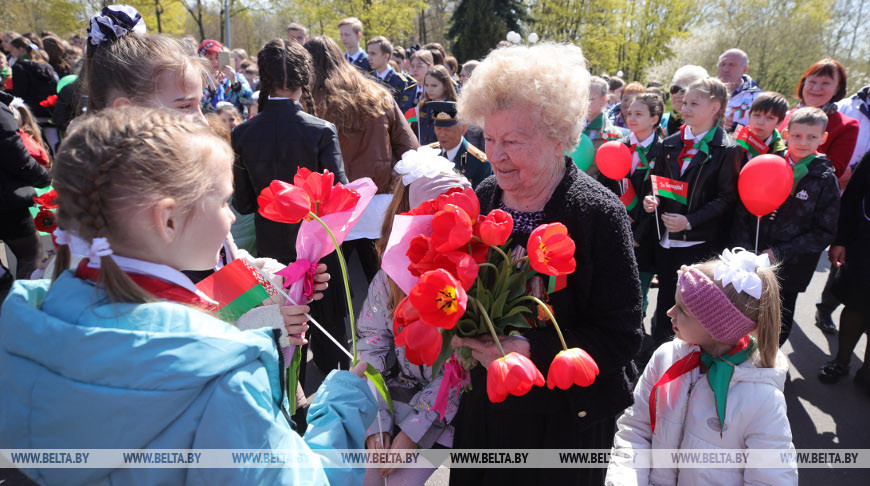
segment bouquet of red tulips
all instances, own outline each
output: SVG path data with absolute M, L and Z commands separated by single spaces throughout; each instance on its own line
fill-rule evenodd
M 351 358 L 354 365 L 359 361 L 357 348 L 354 315 L 346 264 L 341 249 L 341 244 L 358 220 L 378 188 L 369 178 L 363 178 L 346 185 L 334 182 L 334 175 L 327 170 L 318 174 L 300 166 L 292 184 L 285 181 L 275 180 L 258 195 L 259 215 L 273 221 L 292 224 L 301 223 L 295 244 L 297 260 L 275 274 L 284 276 L 284 287 L 289 287 L 288 292 L 278 289 L 288 299 L 288 305 L 307 302 L 312 296 L 317 262 L 333 251 L 337 253 L 344 285 L 352 337 L 352 353 L 348 350 L 308 315 L 310 322 L 318 327 Z M 295 404 L 295 393 L 301 357 L 292 346 L 281 350 L 289 368 L 287 390 L 292 409 Z M 392 401 L 383 378 L 375 368 L 369 365 L 365 374 L 392 409 Z
M 443 411 L 446 402 L 445 395 L 464 380 L 464 371 L 475 365 L 468 348 L 460 348 L 453 359 L 452 336 L 469 337 L 491 334 L 502 355 L 488 368 L 487 391 L 491 402 L 501 402 L 510 394 L 522 396 L 534 386 L 543 386 L 546 380 L 530 359 L 517 353 L 505 354 L 497 337 L 531 327 L 534 317 L 551 322 L 564 347 L 550 366 L 547 381 L 550 388 L 566 389 L 573 385 L 589 386 L 599 372 L 596 363 L 584 350 L 577 348 L 568 349 L 551 308 L 527 291 L 528 282 L 536 273 L 550 276 L 556 288 L 564 287 L 566 276 L 575 270 L 575 245 L 564 225 L 557 223 L 540 225 L 530 234 L 527 252 L 511 251 L 509 238 L 513 228 L 513 219 L 507 212 L 497 209 L 480 216 L 480 204 L 473 190 L 457 188 L 423 203 L 408 213 L 396 216 L 382 267 L 408 296 L 394 310 L 395 345 L 405 347 L 406 356 L 413 364 L 433 366 L 433 375 L 445 366 L 445 377 L 433 410 Z M 465 368 L 457 373 L 456 366 Z

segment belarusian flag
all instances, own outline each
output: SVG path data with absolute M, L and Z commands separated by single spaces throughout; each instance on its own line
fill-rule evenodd
M 634 209 L 638 203 L 636 192 L 631 183 L 629 179 L 624 179 L 622 185 L 626 187 L 623 193 L 619 198 L 626 208 L 626 211 L 630 211 Z
M 683 204 L 687 204 L 688 182 L 674 180 L 654 175 L 651 177 L 652 183 L 653 195 L 669 198 Z
M 417 109 L 418 108 L 414 107 L 405 112 L 404 115 L 408 123 L 418 122 Z
M 276 294 L 277 290 L 269 281 L 242 259 L 236 259 L 199 283 L 195 286 L 212 299 L 218 302 L 218 316 L 229 322 L 235 321 L 242 315 L 255 307 L 272 295 Z

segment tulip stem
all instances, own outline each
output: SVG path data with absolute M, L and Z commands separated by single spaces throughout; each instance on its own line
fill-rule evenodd
M 549 317 L 553 324 L 564 350 L 568 349 L 562 333 L 553 314 L 547 305 L 539 299 L 535 297 L 531 296 L 524 296 L 517 300 L 517 303 L 524 300 L 531 300 L 535 302 L 542 307 Z
M 511 265 L 511 266 L 515 266 L 520 264 L 521 263 L 528 262 L 530 257 L 526 256 L 512 262 Z
M 469 300 L 473 300 L 476 305 L 480 311 L 493 337 L 494 341 L 502 356 L 506 356 L 506 354 L 501 346 L 500 341 L 492 323 L 486 311 L 481 303 L 476 299 L 469 297 Z
M 502 255 L 502 256 L 507 262 L 511 262 L 511 258 L 502 250 L 498 247 L 494 246 L 489 247 L 493 249 L 496 251 Z
M 489 267 L 493 268 L 496 272 L 498 272 L 498 268 L 496 265 L 489 263 L 483 263 L 479 264 L 479 267 Z
M 352 343 L 352 355 L 353 353 L 352 365 L 356 365 L 358 361 L 358 356 L 355 325 L 353 305 L 349 285 L 349 279 L 345 261 L 341 248 L 332 232 L 326 223 L 312 212 L 308 212 L 310 217 L 320 223 L 327 232 L 332 240 L 337 253 L 343 278 L 348 309 L 349 320 L 351 329 Z

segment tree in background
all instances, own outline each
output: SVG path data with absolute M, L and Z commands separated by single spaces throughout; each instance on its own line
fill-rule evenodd
M 452 53 L 462 63 L 468 60 L 482 58 L 502 40 L 510 30 L 521 32 L 522 23 L 531 21 L 526 5 L 522 1 L 516 0 L 461 0 L 454 11 L 451 20 L 451 25 L 447 35 L 453 42 Z
M 667 58 L 672 54 L 668 44 L 674 39 L 685 36 L 699 14 L 698 4 L 690 0 L 610 0 L 603 2 L 592 0 L 539 0 L 532 3 L 531 12 L 534 19 L 532 26 L 542 39 L 548 39 L 579 44 L 583 49 L 592 73 L 623 71 L 626 79 L 640 79 L 649 65 Z

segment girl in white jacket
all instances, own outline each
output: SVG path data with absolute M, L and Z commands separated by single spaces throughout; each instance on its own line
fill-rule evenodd
M 682 268 L 679 273 L 675 305 L 668 312 L 676 338 L 657 349 L 634 391 L 634 403 L 619 420 L 606 481 L 607 485 L 729 485 L 760 484 L 797 485 L 797 469 L 792 465 L 776 468 L 741 467 L 725 468 L 720 464 L 698 467 L 673 467 L 673 463 L 653 465 L 649 450 L 771 449 L 794 451 L 783 391 L 788 364 L 778 347 L 780 327 L 780 300 L 777 280 L 766 256 L 736 249 L 722 253 L 721 259 Z M 637 465 L 635 456 L 645 458 Z

